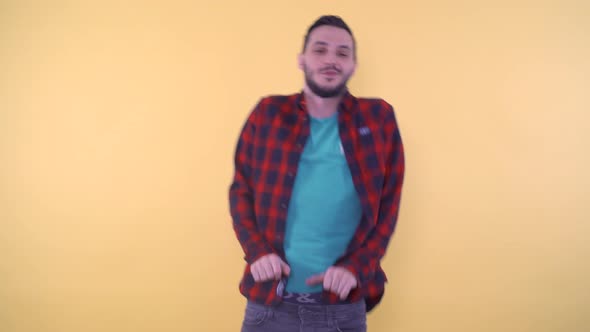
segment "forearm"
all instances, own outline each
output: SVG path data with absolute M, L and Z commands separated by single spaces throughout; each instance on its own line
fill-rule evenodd
M 384 127 L 385 136 L 387 139 L 386 165 L 376 225 L 371 230 L 362 244 L 357 250 L 347 257 L 340 261 L 338 265 L 346 268 L 353 273 L 361 284 L 373 278 L 380 261 L 383 257 L 396 227 L 399 212 L 402 188 L 404 177 L 405 167 L 404 150 L 397 124 L 392 109 L 385 122 Z
M 245 258 L 247 262 L 252 263 L 260 257 L 273 252 L 264 239 L 257 225 L 252 179 L 254 165 L 253 161 L 254 145 L 256 129 L 256 115 L 259 104 L 249 116 L 241 131 L 236 148 L 234 159 L 234 174 L 232 183 L 229 191 L 230 211 L 233 221 L 233 228 L 236 234 L 238 240 L 245 254 Z
M 230 191 L 230 209 L 233 221 L 233 228 L 239 242 L 245 254 L 245 259 L 248 263 L 252 263 L 262 256 L 273 252 L 269 245 L 267 244 L 257 226 L 253 205 L 253 200 L 252 196 L 244 186 L 243 181 L 236 179 L 232 184 Z
M 382 202 L 382 206 L 378 222 L 361 246 L 355 251 L 340 261 L 337 265 L 346 268 L 354 274 L 361 285 L 373 278 L 379 264 L 385 253 L 395 229 L 399 207 L 400 195 L 394 192 L 383 197 Z

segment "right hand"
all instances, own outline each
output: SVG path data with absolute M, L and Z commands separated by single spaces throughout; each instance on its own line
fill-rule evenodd
M 256 282 L 263 282 L 271 280 L 280 280 L 283 274 L 287 276 L 290 274 L 290 267 L 277 255 L 273 253 L 261 257 L 251 264 L 250 271 L 253 277 Z

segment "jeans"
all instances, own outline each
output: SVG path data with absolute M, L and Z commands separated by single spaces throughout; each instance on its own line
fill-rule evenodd
M 276 306 L 267 306 L 248 301 L 242 326 L 241 332 L 367 332 L 366 315 L 366 309 L 364 301 L 349 304 L 329 305 L 304 305 L 284 302 Z

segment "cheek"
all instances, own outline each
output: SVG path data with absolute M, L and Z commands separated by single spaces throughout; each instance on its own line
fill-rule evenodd
M 318 73 L 318 69 L 312 66 L 307 65 L 305 70 L 308 75 L 312 76 L 316 76 Z
M 344 71 L 346 77 L 348 77 L 352 76 L 352 73 L 353 75 L 355 69 L 354 66 L 353 66 L 346 68 Z

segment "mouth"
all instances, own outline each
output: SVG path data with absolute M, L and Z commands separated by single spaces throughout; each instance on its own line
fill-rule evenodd
M 333 70 L 326 70 L 328 71 L 323 71 L 321 74 L 327 77 L 331 77 L 329 78 L 335 77 L 340 74 L 338 73 L 340 72 Z
M 327 70 L 321 73 L 328 81 L 332 81 L 336 79 L 340 73 L 334 70 Z

